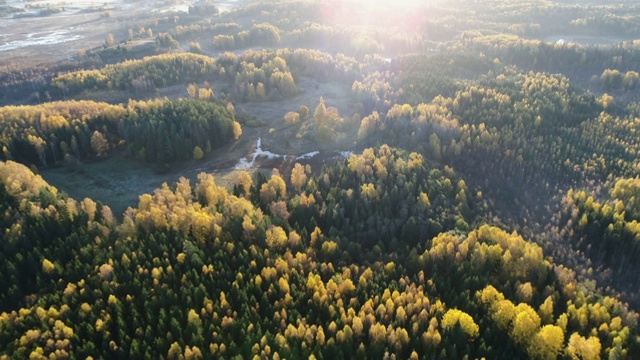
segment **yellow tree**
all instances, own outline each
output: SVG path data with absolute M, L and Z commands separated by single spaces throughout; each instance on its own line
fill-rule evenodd
M 553 325 L 545 325 L 532 339 L 526 350 L 533 359 L 553 360 L 557 358 L 564 344 L 564 332 L 560 327 Z
M 281 249 L 285 247 L 287 243 L 288 239 L 287 235 L 283 228 L 276 226 L 271 226 L 266 232 L 266 243 L 269 248 L 276 249 Z
M 544 324 L 549 324 L 553 323 L 554 319 L 553 318 L 553 311 L 554 307 L 553 300 L 552 296 L 548 296 L 544 302 L 542 305 L 541 303 L 538 313 L 540 315 L 541 319 Z
M 570 337 L 568 346 L 565 350 L 565 352 L 572 360 L 576 360 L 580 359 L 585 360 L 599 360 L 601 351 L 601 344 L 598 337 L 592 336 L 587 339 L 581 336 L 577 333 L 573 333 Z
M 236 121 L 234 121 L 233 124 L 233 130 L 234 138 L 235 140 L 239 139 L 242 134 L 242 128 L 240 124 Z
M 93 151 L 97 157 L 101 157 L 105 155 L 105 154 L 108 149 L 108 142 L 104 135 L 98 131 L 94 131 L 90 140 L 90 144 Z
M 492 309 L 493 313 L 492 318 L 502 330 L 509 330 L 516 315 L 516 307 L 509 299 L 504 299 L 496 302 Z
M 301 188 L 304 184 L 306 182 L 307 178 L 304 167 L 298 163 L 296 163 L 291 173 L 291 183 L 295 189 L 299 192 L 300 192 Z
M 387 335 L 385 326 L 379 323 L 376 323 L 371 326 L 369 330 L 369 336 L 372 342 L 378 345 L 384 344 Z
M 269 203 L 279 198 L 284 198 L 286 194 L 286 185 L 283 179 L 278 175 L 274 173 L 271 177 L 269 181 L 261 186 L 260 192 L 260 196 L 261 200 L 265 203 Z
M 323 98 L 321 97 L 318 105 L 315 110 L 314 115 L 314 121 L 317 126 L 321 125 L 325 122 L 327 109 Z
M 459 323 L 464 333 L 471 338 L 475 338 L 479 336 L 479 328 L 478 326 L 470 315 L 460 310 L 454 309 L 449 309 L 445 314 L 442 319 L 442 326 L 445 330 L 453 327 Z
M 288 112 L 288 113 L 284 115 L 284 120 L 287 125 L 292 125 L 298 123 L 300 119 L 300 114 L 296 112 Z
M 45 258 L 42 262 L 42 270 L 45 274 L 49 275 L 50 274 L 54 271 L 55 267 L 54 263 Z
M 244 171 L 240 172 L 237 178 L 236 183 L 237 186 L 242 186 L 243 192 L 246 196 L 248 194 L 253 183 L 253 182 L 251 177 L 247 172 Z
M 170 359 L 178 359 L 181 357 L 183 352 L 181 347 L 178 342 L 174 342 L 170 347 L 168 351 L 167 358 Z
M 516 308 L 516 315 L 513 322 L 512 338 L 518 343 L 523 344 L 529 343 L 538 330 L 541 324 L 541 320 L 536 311 L 527 304 L 521 303 Z

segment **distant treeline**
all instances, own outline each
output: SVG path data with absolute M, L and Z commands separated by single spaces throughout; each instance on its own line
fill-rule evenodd
M 282 49 L 274 51 L 267 50 L 257 51 L 249 50 L 239 56 L 232 53 L 224 53 L 218 60 L 202 55 L 187 53 L 158 55 L 138 60 L 132 60 L 112 65 L 108 65 L 101 69 L 76 71 L 54 77 L 51 82 L 52 86 L 58 89 L 61 95 L 68 96 L 82 92 L 102 89 L 119 90 L 127 90 L 137 93 L 147 93 L 155 89 L 177 84 L 200 83 L 204 81 L 221 81 L 234 84 L 230 95 L 240 100 L 270 100 L 286 98 L 298 92 L 294 77 L 309 76 L 321 81 L 340 79 L 348 83 L 360 77 L 360 67 L 356 60 L 342 55 L 333 56 L 319 51 L 300 49 L 293 50 Z
M 139 60 L 131 60 L 112 65 L 108 65 L 99 70 L 91 70 L 77 71 L 57 76 L 52 79 L 52 85 L 60 89 L 64 95 L 76 94 L 84 90 L 102 89 L 125 90 L 146 90 L 158 87 L 164 87 L 178 83 L 184 83 L 200 81 L 204 78 L 213 77 L 219 70 L 214 59 L 202 55 L 187 53 L 181 54 L 167 54 L 149 57 Z

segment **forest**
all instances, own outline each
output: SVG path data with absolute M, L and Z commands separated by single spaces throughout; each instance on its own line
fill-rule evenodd
M 69 59 L 52 60 L 46 65 L 0 63 L 0 359 L 302 359 L 640 359 L 640 86 L 640 6 L 622 1 L 411 1 L 388 2 L 292 0 L 246 1 L 234 3 L 202 1 L 188 4 L 188 12 L 173 9 L 129 21 L 126 29 L 109 29 L 103 41 Z M 0 16 L 24 11 L 0 0 Z M 125 180 L 114 175 L 120 167 L 130 172 Z

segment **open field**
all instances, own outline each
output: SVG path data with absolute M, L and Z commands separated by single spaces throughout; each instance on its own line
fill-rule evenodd
M 87 1 L 72 1 L 70 5 L 65 5 L 62 12 L 44 17 L 4 18 L 0 24 L 0 32 L 5 35 L 1 38 L 0 49 L 3 64 L 28 60 L 49 63 L 77 56 L 79 51 L 91 49 L 102 45 L 108 33 L 112 33 L 115 39 L 123 38 L 132 24 L 131 20 L 148 12 L 149 8 L 117 1 L 109 1 L 99 4 L 110 10 L 111 16 L 105 18 L 105 12 L 89 12 L 83 11 L 97 4 Z
M 297 140 L 295 136 L 301 125 L 286 126 L 282 118 L 287 111 L 297 111 L 300 105 L 305 104 L 313 111 L 322 95 L 327 105 L 335 107 L 342 113 L 348 110 L 348 89 L 337 83 L 318 83 L 310 79 L 302 78 L 299 83 L 302 90 L 300 94 L 294 97 L 280 101 L 236 104 L 236 112 L 243 111 L 263 122 L 265 126 L 255 127 L 244 126 L 242 138 L 236 142 L 213 151 L 200 161 L 192 160 L 182 163 L 172 164 L 170 173 L 158 174 L 153 164 L 144 163 L 126 156 L 125 151 L 115 151 L 109 159 L 85 164 L 82 172 L 70 172 L 66 167 L 53 167 L 40 170 L 46 181 L 75 198 L 80 199 L 88 197 L 98 200 L 111 207 L 115 214 L 120 215 L 127 207 L 137 205 L 139 195 L 152 192 L 164 183 L 173 184 L 182 176 L 194 181 L 201 172 L 212 173 L 216 178 L 217 183 L 231 189 L 238 172 L 236 165 L 243 159 L 250 160 L 256 149 L 256 143 L 260 137 L 263 149 L 283 156 L 279 158 L 271 159 L 260 155 L 253 165 L 240 169 L 252 173 L 259 170 L 268 174 L 274 167 L 288 168 L 295 161 L 305 164 L 311 164 L 312 168 L 319 169 L 323 163 L 331 163 L 343 157 L 334 150 L 345 151 L 352 150 L 355 145 L 351 142 L 324 144 L 304 138 Z M 165 94 L 173 97 L 185 96 L 183 87 L 173 87 L 173 92 Z M 304 159 L 297 157 L 317 151 L 318 155 Z M 275 131 L 269 132 L 272 127 Z
M 66 167 L 55 167 L 42 170 L 41 175 L 49 182 L 72 197 L 78 199 L 89 197 L 110 206 L 116 215 L 120 216 L 127 207 L 137 205 L 139 195 L 146 193 L 151 193 L 165 182 L 172 185 L 182 176 L 194 181 L 200 172 L 214 173 L 218 184 L 232 188 L 232 181 L 235 175 L 233 167 L 228 165 L 234 163 L 234 159 L 241 156 L 249 145 L 246 140 L 217 150 L 201 161 L 194 160 L 179 164 L 173 164 L 171 173 L 159 174 L 153 165 L 128 158 L 123 151 L 117 151 L 110 158 L 103 161 L 90 163 L 85 165 L 83 171 L 71 172 Z
M 174 13 L 186 15 L 190 2 L 183 0 L 172 2 L 143 1 L 137 2 L 128 2 L 120 0 L 93 1 L 87 0 L 71 0 L 62 2 L 46 4 L 55 7 L 62 8 L 61 12 L 47 16 L 33 16 L 17 18 L 10 16 L 0 19 L 0 66 L 12 63 L 23 65 L 50 65 L 63 60 L 76 58 L 79 52 L 102 47 L 108 34 L 113 34 L 115 42 L 119 42 L 128 38 L 128 29 L 138 25 L 143 26 Z M 230 10 L 244 2 L 237 0 L 216 2 L 221 12 Z M 25 3 L 11 0 L 7 5 L 22 8 Z

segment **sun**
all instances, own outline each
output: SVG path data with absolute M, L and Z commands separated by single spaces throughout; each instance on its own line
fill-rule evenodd
M 393 10 L 391 9 L 399 10 L 409 8 L 413 8 L 420 5 L 424 4 L 428 1 L 414 0 L 352 0 L 355 2 L 361 4 L 364 8 L 379 9 L 386 9 Z
M 401 26 L 407 19 L 411 19 L 424 13 L 424 7 L 434 3 L 434 0 L 429 1 L 419 0 L 341 0 L 337 1 L 322 2 L 321 9 L 322 18 L 325 23 L 336 25 L 376 27 L 388 27 L 391 25 L 396 25 Z

